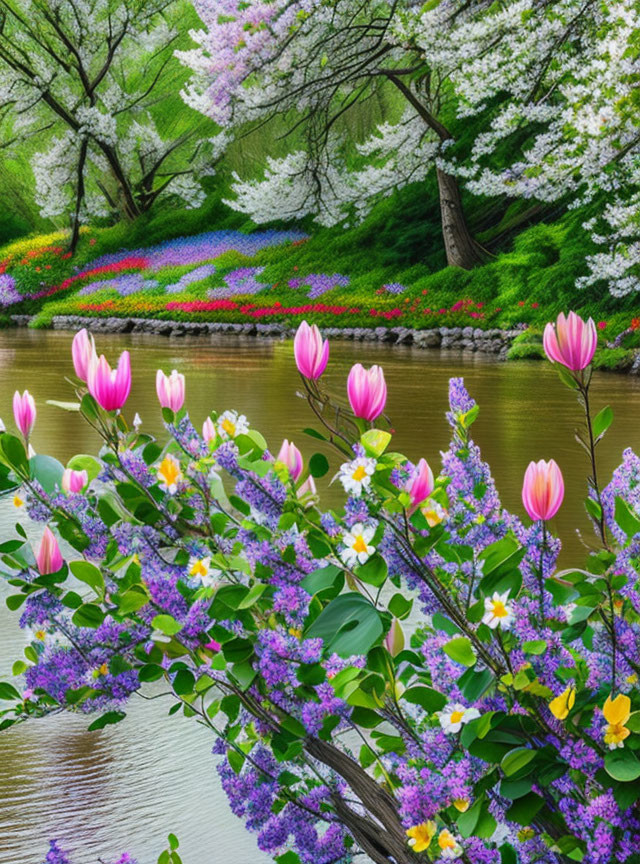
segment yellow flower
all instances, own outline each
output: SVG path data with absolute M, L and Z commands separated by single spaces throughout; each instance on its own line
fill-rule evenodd
M 163 460 L 157 470 L 158 476 L 161 480 L 161 488 L 171 493 L 175 493 L 182 478 L 182 474 L 178 460 L 173 456 L 168 453 Z
M 42 641 L 46 640 L 46 631 L 42 629 L 38 629 L 40 630 L 35 631 L 34 636 L 37 640 Z
M 631 702 L 628 696 L 620 693 L 613 701 L 610 694 L 603 707 L 603 713 L 605 718 L 608 722 L 604 736 L 604 741 L 610 749 L 622 748 L 624 745 L 624 740 L 629 736 L 630 731 L 625 725 L 629 719 L 631 712 Z
M 209 574 L 210 558 L 199 559 L 194 557 L 190 560 L 189 575 L 193 577 L 205 577 Z
M 467 811 L 470 805 L 470 800 L 463 798 L 457 798 L 453 800 L 453 805 L 458 811 L 463 813 Z
M 410 838 L 408 842 L 415 852 L 422 852 L 428 848 L 435 834 L 437 825 L 431 820 L 412 827 L 406 831 L 408 837 Z
M 626 677 L 626 682 L 630 684 L 637 684 L 639 679 L 637 674 L 636 673 L 632 673 L 632 674 Z
M 108 668 L 108 664 L 105 662 L 100 666 L 98 671 L 100 675 L 107 675 L 109 670 Z
M 549 703 L 549 708 L 551 712 L 557 719 L 562 720 L 566 719 L 570 711 L 573 707 L 575 703 L 576 693 L 575 688 L 570 684 L 563 692 Z
M 517 834 L 517 838 L 520 842 L 524 842 L 531 839 L 535 836 L 535 830 L 529 827 L 526 827 L 519 830 Z
M 302 639 L 302 631 L 303 630 L 292 627 L 290 627 L 288 631 L 290 635 L 294 636 L 298 639 Z
M 13 498 L 13 503 L 16 508 L 23 506 L 24 502 L 19 496 L 17 493 Z
M 438 839 L 438 844 L 442 852 L 442 857 L 448 859 L 453 859 L 459 857 L 462 852 L 462 849 L 448 829 L 443 829 L 440 833 Z

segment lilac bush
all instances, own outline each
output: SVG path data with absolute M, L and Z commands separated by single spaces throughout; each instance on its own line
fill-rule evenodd
M 553 462 L 531 463 L 522 498 L 530 520 L 504 510 L 488 465 L 470 435 L 479 408 L 459 377 L 450 382 L 447 422 L 452 430 L 439 475 L 422 460 L 416 466 L 391 447 L 383 397 L 387 394 L 382 369 L 352 377 L 347 401 L 328 393 L 321 381 L 328 349 L 316 329 L 307 327 L 295 339 L 296 360 L 308 374 L 310 358 L 322 357 L 315 376 L 300 378 L 300 390 L 320 427 L 310 432 L 325 452 L 311 455 L 303 468 L 299 449 L 289 442 L 275 455 L 246 418 L 233 410 L 212 411 L 199 432 L 182 404 L 183 391 L 176 389 L 176 409 L 162 408 L 167 435 L 160 442 L 131 424 L 123 408 L 106 412 L 81 382 L 76 386 L 80 412 L 104 439 L 99 456 L 75 456 L 66 468 L 83 474 L 72 493 L 63 465 L 44 455 L 29 457 L 20 437 L 0 435 L 0 486 L 25 498 L 30 519 L 49 527 L 64 541 L 62 566 L 49 536 L 36 555 L 21 525 L 0 546 L 3 575 L 15 591 L 7 600 L 31 637 L 14 670 L 22 680 L 2 683 L 0 729 L 62 709 L 94 715 L 90 729 L 121 721 L 130 696 L 149 682 L 162 680 L 171 694 L 172 709 L 203 723 L 211 732 L 218 773 L 234 814 L 256 835 L 256 844 L 284 864 L 348 864 L 364 853 L 377 864 L 417 864 L 421 860 L 467 864 L 608 864 L 640 860 L 640 502 L 638 457 L 629 450 L 610 482 L 602 485 L 596 471 L 596 449 L 613 417 L 607 407 L 593 417 L 589 406 L 590 356 L 571 369 L 556 360 L 563 382 L 582 399 L 586 425 L 581 433 L 591 463 L 586 502 L 595 530 L 591 549 L 570 569 L 557 570 L 560 542 L 549 523 L 563 500 L 561 469 Z M 336 452 L 337 480 L 346 491 L 340 510 L 321 510 L 314 481 L 329 472 L 328 452 Z M 89 391 L 95 389 L 95 358 L 88 358 Z

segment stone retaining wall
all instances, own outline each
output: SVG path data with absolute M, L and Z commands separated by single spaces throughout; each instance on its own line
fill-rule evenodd
M 328 337 L 370 342 L 384 342 L 396 344 L 413 345 L 419 348 L 461 349 L 492 354 L 504 358 L 512 342 L 522 331 L 518 329 L 506 331 L 498 329 L 482 329 L 469 326 L 418 330 L 401 327 L 354 328 L 322 327 L 323 335 Z M 55 316 L 52 320 L 53 329 L 77 330 L 84 327 L 93 332 L 128 333 L 147 333 L 178 338 L 187 335 L 214 334 L 224 333 L 283 339 L 293 337 L 295 329 L 279 323 L 250 323 L 190 322 L 135 318 L 64 316 Z M 31 315 L 13 315 L 12 320 L 19 326 L 27 326 L 31 320 Z

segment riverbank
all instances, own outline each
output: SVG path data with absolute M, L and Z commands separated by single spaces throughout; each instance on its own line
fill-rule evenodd
M 397 256 L 381 257 L 380 243 L 349 231 L 320 232 L 311 236 L 295 230 L 218 230 L 136 246 L 112 229 L 83 230 L 79 251 L 70 258 L 63 233 L 27 238 L 0 249 L 0 302 L 4 324 L 26 323 L 35 328 L 87 328 L 114 333 L 142 332 L 179 337 L 188 333 L 231 333 L 288 338 L 303 319 L 316 324 L 333 337 L 362 342 L 386 342 L 426 348 L 458 349 L 516 359 L 541 357 L 544 324 L 571 308 L 597 323 L 599 346 L 594 363 L 600 368 L 637 373 L 640 369 L 640 309 L 633 297 L 617 298 L 576 290 L 575 281 L 580 271 L 580 259 L 571 246 L 568 224 L 536 225 L 516 237 L 514 248 L 472 271 L 449 267 L 433 271 L 425 258 L 418 263 L 403 263 Z
M 422 329 L 402 327 L 323 327 L 323 333 L 327 338 L 370 343 L 383 343 L 416 347 L 420 349 L 448 349 L 494 355 L 500 359 L 542 359 L 544 355 L 540 334 L 524 325 L 512 329 L 461 327 L 445 327 Z M 294 336 L 297 326 L 276 322 L 265 323 L 257 322 L 238 323 L 230 322 L 173 320 L 129 317 L 106 317 L 67 315 L 58 315 L 51 318 L 48 324 L 51 329 L 75 331 L 84 328 L 94 333 L 143 333 L 178 339 L 185 336 L 229 334 L 275 339 L 288 339 Z M 624 349 L 604 344 L 598 351 L 594 361 L 597 368 L 640 376 L 640 350 Z M 38 325 L 39 318 L 35 315 L 11 315 L 10 320 L 14 326 L 25 327 Z

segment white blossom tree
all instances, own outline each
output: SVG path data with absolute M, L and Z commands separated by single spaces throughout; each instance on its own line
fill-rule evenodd
M 199 47 L 177 54 L 194 73 L 184 95 L 187 102 L 225 127 L 266 124 L 276 114 L 290 119 L 291 129 L 303 132 L 305 147 L 282 159 L 270 159 L 263 182 L 235 178 L 236 199 L 230 203 L 260 221 L 277 214 L 284 217 L 314 213 L 322 224 L 334 224 L 352 214 L 362 217 L 380 197 L 410 182 L 421 180 L 435 167 L 439 189 L 444 243 L 449 264 L 469 268 L 485 256 L 468 229 L 456 178 L 442 167 L 441 153 L 454 138 L 444 119 L 452 111 L 447 69 L 431 66 L 407 30 L 421 8 L 412 0 L 243 0 L 193 0 L 204 27 L 190 34 Z M 371 139 L 360 143 L 355 154 L 348 153 L 348 142 L 337 131 L 339 122 L 348 112 L 377 94 L 382 87 L 398 95 L 406 107 L 398 123 L 385 123 Z M 362 170 L 347 171 L 347 164 L 355 158 Z
M 457 184 L 462 181 L 473 194 L 532 199 L 535 204 L 572 198 L 578 204 L 604 190 L 627 195 L 638 150 L 638 0 L 514 0 L 510 2 L 446 0 L 424 4 L 408 0 L 265 0 L 193 0 L 205 28 L 192 34 L 199 47 L 178 55 L 194 72 L 185 96 L 187 102 L 227 126 L 267 123 L 276 113 L 289 118 L 292 129 L 303 129 L 306 147 L 281 159 L 270 159 L 262 180 L 236 178 L 234 206 L 261 220 L 314 213 L 323 224 L 334 224 L 349 215 L 365 216 L 374 201 L 406 183 L 422 180 L 435 167 L 439 187 L 444 241 L 449 263 L 470 268 L 483 254 L 467 229 Z M 382 87 L 400 94 L 406 106 L 400 117 L 391 118 L 352 152 L 337 131 L 339 119 Z M 475 134 L 457 142 L 451 129 L 468 127 L 472 122 Z
M 75 249 L 80 223 L 94 217 L 135 217 L 146 211 L 162 196 L 177 196 L 189 207 L 198 207 L 205 197 L 197 176 L 212 170 L 220 148 L 202 135 L 206 122 L 195 122 L 190 130 L 176 135 L 160 135 L 151 109 L 171 93 L 164 80 L 172 74 L 173 54 L 179 36 L 175 26 L 186 7 L 176 0 L 0 0 L 0 118 L 3 146 L 7 149 L 23 146 L 27 138 L 39 148 L 32 160 L 38 204 L 44 217 L 68 216 L 72 225 L 71 248 Z
M 587 259 L 590 274 L 578 280 L 578 287 L 605 283 L 616 297 L 640 289 L 640 9 L 637 0 L 517 0 L 513 3 L 493 4 L 488 10 L 461 0 L 450 0 L 424 11 L 414 23 L 414 38 L 434 64 L 447 63 L 455 52 L 463 59 L 452 67 L 450 79 L 456 94 L 458 117 L 484 121 L 469 153 L 446 160 L 446 169 L 464 179 L 469 190 L 480 195 L 502 195 L 542 202 L 566 201 L 571 208 L 590 202 L 601 203 L 601 215 L 584 224 L 605 251 Z

